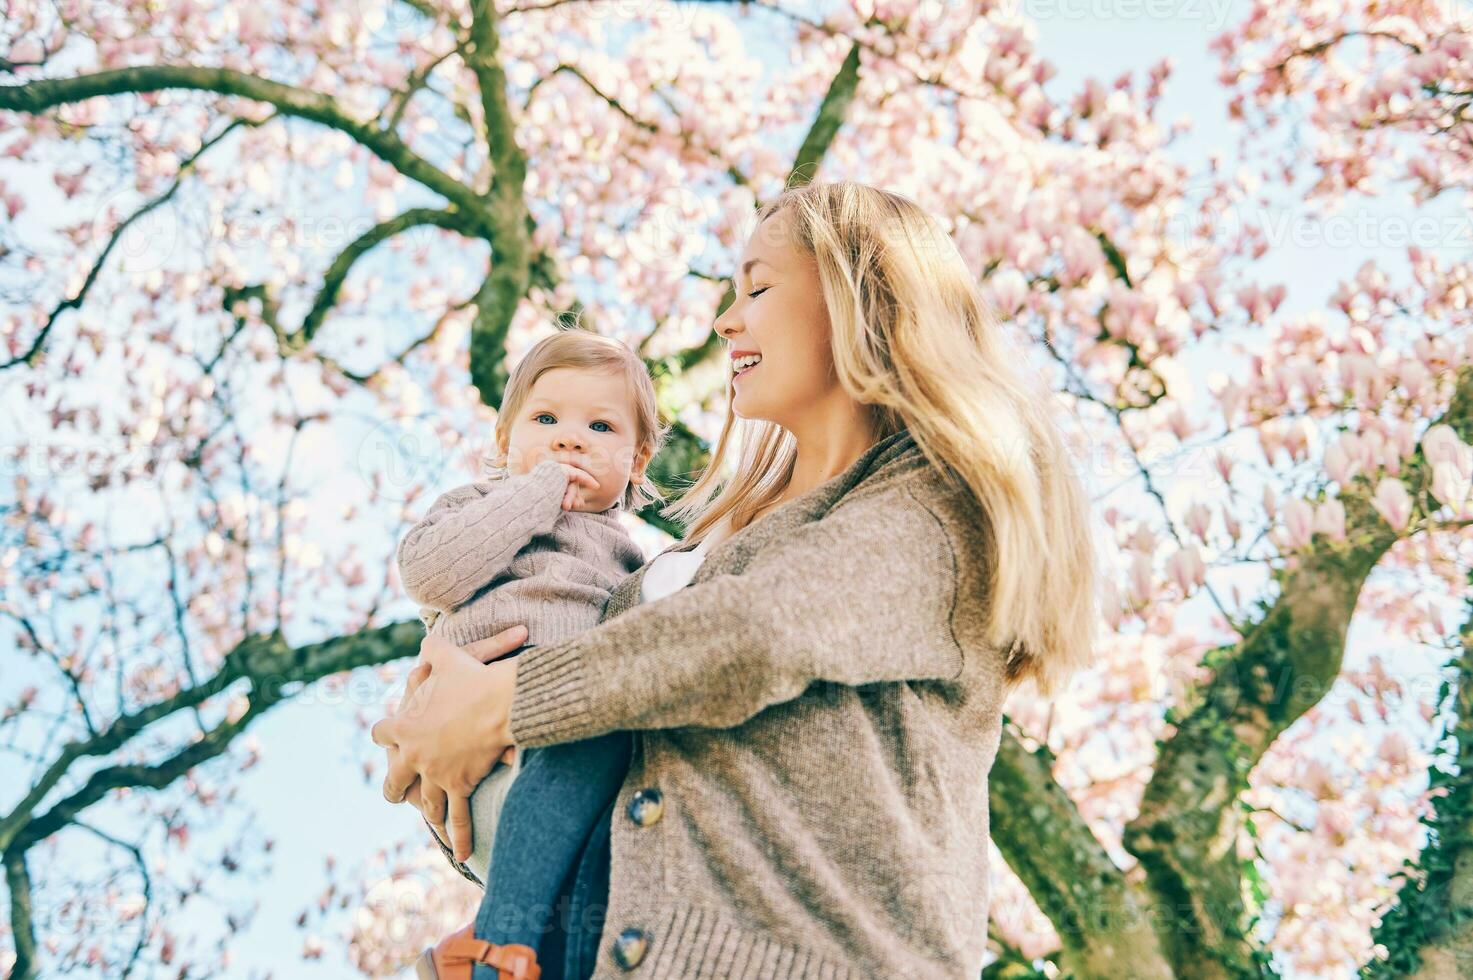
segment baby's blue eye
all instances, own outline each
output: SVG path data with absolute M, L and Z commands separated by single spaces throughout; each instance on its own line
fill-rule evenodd
M 612 432 L 613 430 L 609 427 L 609 423 L 599 420 L 590 424 L 596 426 L 602 425 L 606 427 L 605 429 L 595 430 L 602 432 Z M 540 421 L 543 417 L 554 418 L 551 413 L 541 412 L 534 415 L 534 420 Z

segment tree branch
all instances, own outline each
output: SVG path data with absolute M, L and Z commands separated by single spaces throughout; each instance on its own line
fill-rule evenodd
M 989 782 L 989 833 L 1008 863 L 1059 933 L 1063 946 L 1058 962 L 1065 975 L 1084 977 L 1124 977 L 1169 980 L 1174 976 L 1148 914 L 1150 895 L 1128 881 L 1101 846 L 1072 801 L 1052 776 L 1054 758 L 1045 745 L 1030 753 L 1005 724 Z
M 218 134 L 205 142 L 192 154 L 181 162 L 174 179 L 166 191 L 150 200 L 119 224 L 98 256 L 75 295 L 57 304 L 27 351 L 0 365 L 0 371 L 22 364 L 33 366 L 40 355 L 47 337 L 63 313 L 72 309 L 80 309 L 109 256 L 122 236 L 133 223 L 172 198 L 203 155 L 239 126 L 255 127 L 270 121 L 275 115 L 261 121 L 235 119 Z
M 58 784 L 78 758 L 103 756 L 115 751 L 147 727 L 179 711 L 189 709 L 218 694 L 238 680 L 248 680 L 254 695 L 253 709 L 264 711 L 283 698 L 282 687 L 297 683 L 309 684 L 329 675 L 359 667 L 386 663 L 415 654 L 422 636 L 422 624 L 413 620 L 297 648 L 288 648 L 280 634 L 245 638 L 227 655 L 219 671 L 201 683 L 133 713 L 121 716 L 96 737 L 67 743 L 58 757 L 21 801 L 0 822 L 0 851 L 45 838 L 65 824 L 52 815 L 63 813 L 68 801 L 64 801 L 43 817 L 32 816 L 37 804 Z M 88 787 L 98 786 L 104 790 L 119 785 L 158 785 L 160 767 L 121 766 L 100 770 L 69 801 L 91 792 Z
M 830 85 L 792 166 L 788 181 L 789 186 L 810 183 L 815 177 L 822 160 L 841 127 L 856 93 L 859 78 L 860 46 L 856 41 L 851 47 Z
M 528 104 L 539 86 L 556 75 L 564 73 L 574 76 L 591 92 L 622 116 L 632 125 L 653 135 L 666 135 L 660 126 L 637 116 L 615 98 L 604 92 L 575 65 L 564 63 L 534 81 L 528 92 Z M 734 165 L 722 159 L 716 149 L 701 145 L 700 150 L 724 167 L 727 174 L 739 186 L 751 186 L 748 178 Z M 653 93 L 673 111 L 678 114 L 679 110 L 663 92 L 657 90 Z M 692 148 L 692 142 L 686 134 L 681 134 L 687 148 Z
M 1276 738 L 1328 693 L 1341 669 L 1346 634 L 1366 577 L 1399 536 L 1374 509 L 1369 481 L 1359 478 L 1339 497 L 1346 510 L 1346 542 L 1327 542 L 1321 535 L 1310 552 L 1294 555 L 1274 575 L 1280 596 L 1238 645 L 1215 650 L 1203 661 L 1213 674 L 1178 723 L 1169 708 L 1167 720 L 1177 724 L 1176 733 L 1164 741 L 1138 816 L 1126 826 L 1122 843 L 1141 861 L 1154 896 L 1189 920 L 1161 924 L 1161 939 L 1178 974 L 1226 978 L 1255 972 L 1264 954 L 1250 939 L 1241 889 L 1241 867 L 1234 855 L 1243 817 L 1239 801 L 1250 773 Z M 1461 368 L 1450 407 L 1442 419 L 1466 442 L 1473 438 L 1473 367 Z M 1414 499 L 1422 498 L 1428 478 L 1424 450 L 1419 446 L 1401 475 Z
M 507 79 L 498 59 L 499 40 L 494 0 L 472 0 L 470 35 L 466 43 L 466 60 L 476 77 L 481 98 L 488 151 L 494 169 L 486 213 L 496 247 L 491 268 L 476 297 L 477 312 L 470 332 L 470 374 L 484 404 L 498 405 L 507 380 L 505 340 L 518 305 L 525 296 L 530 283 L 533 254 L 530 233 L 532 225 L 524 197 L 527 162 L 525 154 L 515 140 L 515 124 L 507 93 Z
M 404 113 L 415 94 L 427 87 L 431 75 L 443 62 L 453 55 L 462 53 L 462 46 L 457 44 L 432 60 L 411 74 L 400 91 L 390 98 L 386 104 L 382 115 L 387 117 L 381 128 L 388 132 L 396 131 Z
M 17 849 L 6 849 L 3 853 L 8 892 L 10 896 L 10 919 L 16 957 L 9 976 L 14 980 L 33 980 L 37 975 L 37 945 L 32 905 L 33 893 L 24 851 Z
M 789 172 L 788 185 L 795 186 L 810 183 L 844 122 L 858 86 L 860 45 L 856 43 L 851 48 L 831 83 Z M 688 371 L 723 349 L 720 336 L 713 329 L 698 346 L 681 351 L 652 366 L 655 376 Z M 694 276 L 727 283 L 713 320 L 720 317 L 735 299 L 734 281 L 729 278 L 719 279 L 691 270 Z M 628 116 L 624 109 L 612 100 L 607 100 L 618 110 Z M 597 94 L 602 95 L 585 77 L 584 82 Z
M 412 208 L 375 226 L 356 239 L 339 254 L 326 271 L 322 284 L 300 328 L 285 339 L 291 350 L 299 350 L 311 343 L 316 331 L 336 302 L 341 288 L 355 262 L 382 242 L 413 227 L 430 225 L 471 237 L 485 237 L 481 229 L 452 207 L 448 209 Z
M 273 104 L 282 114 L 310 120 L 345 133 L 403 174 L 457 205 L 463 213 L 482 224 L 486 217 L 484 206 L 472 189 L 455 180 L 411 150 L 396 134 L 378 129 L 371 120 L 357 120 L 333 97 L 228 69 L 185 66 L 136 66 L 63 79 L 44 79 L 17 86 L 0 87 L 0 109 L 38 114 L 53 107 L 101 96 L 175 89 L 206 91 Z
M 115 837 L 88 823 L 77 819 L 76 825 L 105 841 L 129 852 L 140 876 L 144 910 L 138 916 L 139 930 L 127 964 L 119 975 L 124 978 L 129 976 L 140 959 L 150 934 L 146 912 L 152 901 L 152 877 L 148 869 L 147 861 L 141 849 L 136 845 Z
M 1443 686 L 1438 707 L 1451 702 L 1452 721 L 1445 734 L 1452 737 L 1447 759 L 1455 772 L 1432 769 L 1428 788 L 1447 790 L 1433 801 L 1433 813 L 1422 820 L 1428 831 L 1426 843 L 1414 866 L 1409 861 L 1393 905 L 1373 930 L 1372 941 L 1387 949 L 1388 957 L 1367 962 L 1359 972 L 1363 980 L 1377 980 L 1406 977 L 1418 980 L 1473 976 L 1473 599 L 1465 599 L 1466 618 L 1461 629 L 1461 653 L 1454 663 L 1456 675 Z

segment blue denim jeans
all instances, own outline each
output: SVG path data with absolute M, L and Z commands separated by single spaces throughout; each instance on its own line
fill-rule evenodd
M 476 938 L 499 944 L 522 943 L 535 949 L 543 980 L 585 980 L 592 975 L 607 911 L 609 878 L 609 837 L 615 803 L 629 766 L 632 741 L 628 732 L 615 732 L 585 740 L 522 750 L 522 769 L 508 792 L 495 832 L 489 878 L 475 924 Z M 473 980 L 499 980 L 497 969 L 476 963 Z

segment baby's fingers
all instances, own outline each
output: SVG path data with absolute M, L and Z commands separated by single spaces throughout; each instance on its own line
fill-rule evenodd
M 599 488 L 599 482 L 587 471 L 579 467 L 570 464 L 568 468 L 570 477 L 570 484 L 575 483 L 593 489 Z

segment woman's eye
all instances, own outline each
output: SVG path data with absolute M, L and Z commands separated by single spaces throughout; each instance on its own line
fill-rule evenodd
M 764 287 L 762 288 L 748 293 L 749 298 L 755 298 L 759 295 L 764 292 L 771 287 Z

